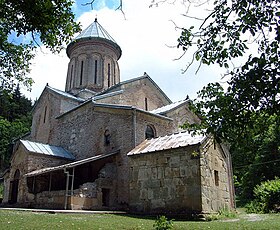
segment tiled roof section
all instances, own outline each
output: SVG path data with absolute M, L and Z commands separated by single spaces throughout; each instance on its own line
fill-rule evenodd
M 49 86 L 46 86 L 47 88 L 62 96 L 67 97 L 67 98 L 76 100 L 80 102 L 84 102 L 86 100 L 75 96 L 73 96 L 73 95 L 63 91 L 53 88 Z
M 98 38 L 103 38 L 111 41 L 115 43 L 116 43 L 115 41 L 109 34 L 97 21 L 97 19 L 95 19 L 95 21 L 91 24 L 76 37 L 75 40 L 79 40 L 79 39 L 95 37 Z
M 62 170 L 68 168 L 73 168 L 77 166 L 81 165 L 101 159 L 115 155 L 119 153 L 120 151 L 121 150 L 117 150 L 110 153 L 104 154 L 103 154 L 95 156 L 81 160 L 66 164 L 52 167 L 45 168 L 33 171 L 26 174 L 24 175 L 28 177 L 29 177 L 51 172 L 53 171 Z
M 201 143 L 205 140 L 206 136 L 202 135 L 193 135 L 187 132 L 182 132 L 180 133 L 174 133 L 174 134 L 156 138 L 151 139 L 147 139 L 127 154 L 129 156 L 153 152 L 164 150 L 172 149 L 182 147 L 200 144 Z
M 159 114 L 163 114 L 176 108 L 187 102 L 186 100 L 182 100 L 182 101 L 175 102 L 171 104 L 164 106 L 154 110 L 150 111 L 152 113 Z
M 46 155 L 51 156 L 64 158 L 72 160 L 76 159 L 75 158 L 72 154 L 61 147 L 45 144 L 34 142 L 33 142 L 26 140 L 20 140 L 20 141 L 24 146 L 27 150 L 33 153 L 45 154 Z

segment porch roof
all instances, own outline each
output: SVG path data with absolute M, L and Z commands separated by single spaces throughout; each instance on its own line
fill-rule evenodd
M 99 155 L 88 158 L 70 163 L 62 165 L 51 167 L 49 167 L 33 171 L 26 174 L 23 176 L 30 177 L 55 171 L 62 170 L 69 168 L 73 168 L 79 165 L 85 164 L 90 162 L 99 160 L 107 157 L 112 156 L 119 153 L 120 151 L 121 150 L 116 150 L 116 151 L 106 154 Z
M 64 158 L 72 160 L 76 159 L 75 158 L 71 153 L 67 151 L 63 148 L 59 146 L 50 145 L 46 144 L 39 143 L 26 140 L 20 140 L 20 141 L 26 149 L 30 152 L 42 154 L 50 156 Z

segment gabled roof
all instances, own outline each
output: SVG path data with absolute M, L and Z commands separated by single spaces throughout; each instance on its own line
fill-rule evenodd
M 56 89 L 47 85 L 46 88 L 50 90 L 55 93 L 67 98 L 78 101 L 79 102 L 83 102 L 86 100 L 79 97 L 77 97 L 64 91 Z
M 154 110 L 150 111 L 151 113 L 160 114 L 164 114 L 181 106 L 182 105 L 187 103 L 189 101 L 185 100 L 181 100 L 183 101 L 178 101 L 168 105 L 158 108 Z
M 168 97 L 161 89 L 152 79 L 148 74 L 144 73 L 144 75 L 142 76 L 131 79 L 124 81 L 121 82 L 101 92 L 97 94 L 96 95 L 96 96 L 103 95 L 110 93 L 118 89 L 119 87 L 119 91 L 124 85 L 137 81 L 144 79 L 146 79 L 150 81 L 155 87 L 163 96 L 169 103 L 173 103 L 172 102 Z
M 29 152 L 47 155 L 50 156 L 64 158 L 71 160 L 74 160 L 75 158 L 72 154 L 61 147 L 45 144 L 34 142 L 26 140 L 20 140 L 20 142 Z
M 94 107 L 105 108 L 117 109 L 126 110 L 135 110 L 143 113 L 148 114 L 152 116 L 161 118 L 163 119 L 172 121 L 172 119 L 162 115 L 149 112 L 150 111 L 143 110 L 130 105 L 113 104 L 103 103 L 98 103 L 96 102 L 92 99 L 90 99 L 68 111 L 64 112 L 66 113 L 61 114 L 55 118 L 60 118 L 67 114 L 68 114 L 74 111 L 79 109 L 80 107 L 84 106 L 89 103 L 91 103 Z
M 170 135 L 159 137 L 151 139 L 147 139 L 139 145 L 137 146 L 126 155 L 130 156 L 137 155 L 147 153 L 171 149 L 182 147 L 190 146 L 200 144 L 204 141 L 207 137 L 203 135 L 193 135 L 187 132 L 183 132 L 179 133 L 175 133 Z
M 51 87 L 47 84 L 44 89 L 39 98 L 36 102 L 32 109 L 33 112 L 34 110 L 41 99 L 43 94 L 45 93 L 43 92 L 50 91 L 65 98 L 66 98 L 77 101 L 78 102 L 83 102 L 86 100 L 75 96 L 73 96 L 73 95 L 63 91 L 56 89 L 52 87 Z

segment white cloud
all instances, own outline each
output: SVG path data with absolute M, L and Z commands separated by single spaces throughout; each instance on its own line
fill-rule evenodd
M 177 45 L 177 41 L 180 31 L 175 29 L 174 22 L 180 27 L 184 26 L 188 27 L 195 23 L 182 15 L 186 10 L 181 4 L 173 5 L 168 4 L 155 7 L 149 8 L 150 0 L 123 0 L 123 9 L 125 16 L 119 11 L 111 10 L 104 8 L 102 10 L 83 13 L 78 19 L 81 23 L 84 29 L 91 23 L 92 23 L 97 15 L 99 23 L 103 26 L 122 48 L 122 56 L 119 61 L 121 73 L 121 79 L 124 80 L 140 76 L 146 71 L 151 77 L 173 101 L 184 99 L 187 94 L 193 98 L 198 90 L 208 82 L 215 81 L 220 78 L 220 69 L 213 67 L 203 67 L 195 77 L 195 65 L 186 74 L 182 75 L 180 70 L 185 68 L 187 61 L 186 56 L 177 61 L 173 61 L 182 54 L 180 49 L 167 47 Z M 39 53 L 36 58 L 31 76 L 36 82 L 31 95 L 34 99 L 39 96 L 47 81 L 53 87 L 63 90 L 66 78 L 68 59 L 64 53 L 59 56 Z M 192 15 L 198 15 L 198 8 L 193 8 Z

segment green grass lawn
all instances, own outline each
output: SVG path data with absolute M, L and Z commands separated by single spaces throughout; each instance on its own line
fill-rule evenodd
M 25 211 L 16 211 L 0 210 L 0 229 L 39 229 L 41 230 L 46 229 L 50 230 L 63 229 L 71 230 L 72 229 L 103 229 L 101 230 L 110 229 L 153 229 L 153 225 L 155 222 L 155 218 L 125 215 L 99 214 L 58 214 L 40 213 Z M 233 219 L 229 219 L 210 221 L 174 221 L 174 229 L 249 229 L 271 229 L 275 230 L 280 229 L 280 214 L 252 214 L 248 215 L 242 213 Z

